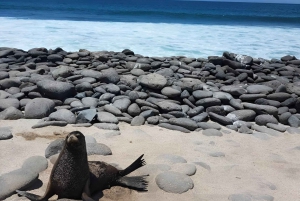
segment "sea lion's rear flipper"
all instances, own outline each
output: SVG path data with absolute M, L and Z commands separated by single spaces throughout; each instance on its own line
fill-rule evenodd
M 144 159 L 141 158 L 145 155 L 141 155 L 139 158 L 126 168 L 127 169 L 121 170 L 119 171 L 119 175 L 122 177 L 127 175 L 139 168 L 145 165 L 146 163 Z
M 90 180 L 89 178 L 85 185 L 84 190 L 84 192 L 82 194 L 82 200 L 85 201 L 96 201 L 89 196 L 91 195 L 89 185 L 90 187 Z
M 119 178 L 116 182 L 116 185 L 139 191 L 147 191 L 148 183 L 147 179 L 146 181 L 146 176 L 149 176 L 147 175 L 143 176 L 140 176 L 124 177 Z
M 19 196 L 23 196 L 27 198 L 32 201 L 48 201 L 48 199 L 43 199 L 42 196 L 34 195 L 36 194 L 29 193 L 25 191 L 16 190 L 16 191 Z

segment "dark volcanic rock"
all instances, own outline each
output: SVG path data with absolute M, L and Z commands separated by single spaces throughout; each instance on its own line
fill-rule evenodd
M 37 86 L 39 91 L 44 97 L 48 97 L 53 99 L 64 100 L 67 98 L 73 97 L 75 94 L 75 86 L 69 83 L 49 80 L 38 81 Z
M 14 107 L 18 109 L 19 108 L 19 104 L 20 104 L 18 99 L 10 98 L 6 98 L 8 99 L 0 99 L 0 111 L 2 111 L 10 107 Z
M 202 106 L 206 108 L 207 107 L 221 105 L 221 101 L 219 99 L 215 98 L 203 98 L 205 99 L 201 99 L 196 102 L 197 107 L 198 106 Z
M 264 115 L 260 115 L 256 116 L 255 120 L 256 124 L 261 125 L 267 125 L 269 123 L 278 124 L 278 120 L 273 116 L 272 115 L 262 114 Z
M 14 107 L 10 107 L 4 110 L 5 111 L 0 112 L 0 120 L 15 120 L 19 119 L 24 118 L 24 114 L 19 110 Z
M 288 119 L 288 124 L 292 127 L 298 128 L 300 126 L 300 122 L 299 117 L 298 119 L 296 115 L 291 115 Z
M 171 118 L 170 120 L 169 118 L 169 123 L 175 125 L 183 127 L 188 129 L 192 131 L 193 131 L 198 128 L 198 126 L 196 122 L 188 118 Z
M 278 109 L 276 107 L 267 105 L 261 105 L 249 103 L 243 103 L 243 104 L 246 109 L 249 109 L 253 110 L 258 114 L 269 114 L 275 116 L 279 115 L 278 114 Z
M 142 116 L 137 116 L 133 118 L 131 122 L 131 126 L 139 126 L 144 124 L 145 122 L 145 118 Z
M 40 119 L 46 117 L 47 117 L 53 112 L 55 105 L 54 101 L 50 99 L 44 98 L 36 98 L 28 102 L 28 103 L 25 107 L 25 118 L 30 119 Z
M 227 115 L 227 118 L 231 119 L 232 121 L 236 121 L 240 120 L 245 121 L 250 121 L 254 120 L 255 116 L 256 116 L 256 112 L 252 110 L 237 110 L 232 112 Z
M 176 111 L 180 111 L 182 110 L 181 106 L 175 103 L 168 101 L 160 101 L 162 102 L 158 102 L 157 104 L 161 110 L 163 110 L 165 112 Z
M 174 125 L 167 123 L 159 123 L 158 126 L 172 130 L 175 130 L 180 131 L 185 133 L 189 133 L 191 131 L 185 128 L 180 126 Z
M 162 89 L 167 83 L 167 79 L 163 76 L 159 74 L 153 73 L 152 74 L 144 75 L 140 76 L 138 82 L 143 86 L 148 87 L 154 89 Z
M 215 121 L 225 126 L 228 125 L 232 125 L 232 120 L 230 118 L 223 116 L 220 115 L 212 112 L 207 113 L 209 114 L 210 119 Z

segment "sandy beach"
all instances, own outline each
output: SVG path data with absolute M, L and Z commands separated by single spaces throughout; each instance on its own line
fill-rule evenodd
M 112 149 L 112 155 L 108 156 L 91 155 L 88 160 L 99 160 L 111 163 L 115 163 L 124 168 L 140 155 L 144 154 L 147 165 L 134 173 L 138 175 L 147 172 L 147 167 L 158 163 L 157 157 L 163 154 L 171 154 L 180 156 L 186 159 L 188 163 L 196 165 L 197 172 L 190 177 L 194 183 L 193 189 L 181 194 L 176 194 L 165 192 L 156 186 L 155 176 L 162 171 L 152 171 L 148 177 L 149 183 L 148 192 L 141 193 L 120 187 L 115 187 L 104 191 L 104 196 L 100 200 L 138 200 L 142 201 L 159 199 L 160 200 L 228 200 L 233 194 L 242 194 L 252 200 L 297 200 L 300 195 L 298 188 L 300 177 L 300 170 L 298 160 L 300 153 L 299 149 L 300 141 L 299 136 L 285 133 L 278 137 L 270 136 L 266 141 L 251 135 L 243 134 L 232 131 L 229 135 L 224 132 L 222 137 L 211 137 L 205 136 L 200 132 L 183 133 L 178 131 L 173 131 L 155 126 L 146 125 L 133 127 L 126 123 L 119 123 L 121 135 L 107 138 L 105 134 L 111 131 L 101 130 L 95 127 L 83 128 L 75 128 L 70 125 L 63 127 L 48 127 L 37 129 L 30 129 L 38 120 L 23 120 L 13 121 L 0 121 L 0 127 L 11 127 L 13 132 L 13 139 L 1 141 L 0 152 L 0 175 L 10 172 L 21 167 L 24 161 L 31 156 L 44 156 L 46 147 L 55 139 L 68 132 L 78 130 L 85 134 L 94 137 L 98 143 L 103 143 Z M 49 167 L 44 171 L 40 173 L 39 178 L 43 183 L 42 187 L 31 191 L 41 196 L 45 191 L 52 165 L 49 161 Z M 209 155 L 214 152 L 223 152 L 225 157 L 213 157 Z M 14 195 L 5 200 L 27 200 Z M 229 130 L 224 127 L 222 131 Z

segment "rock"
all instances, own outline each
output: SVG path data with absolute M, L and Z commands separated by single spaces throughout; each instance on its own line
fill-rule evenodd
M 206 129 L 202 131 L 202 134 L 206 136 L 219 136 L 220 137 L 224 135 L 219 131 L 215 129 Z
M 119 110 L 123 112 L 127 111 L 128 108 L 131 103 L 131 101 L 127 98 L 122 98 L 114 101 L 113 106 L 114 106 L 119 109 Z
M 119 129 L 118 125 L 111 123 L 97 123 L 95 124 L 94 125 L 94 126 L 100 129 L 109 130 L 119 130 Z
M 131 126 L 140 126 L 144 124 L 145 122 L 145 118 L 142 116 L 136 116 L 132 119 L 131 124 Z
M 267 105 L 261 105 L 249 103 L 243 103 L 244 107 L 248 109 L 254 110 L 257 114 L 269 114 L 275 116 L 279 115 L 278 114 L 278 109 L 276 107 Z
M 269 123 L 278 124 L 278 123 L 277 119 L 273 116 L 272 115 L 268 115 L 264 114 L 266 115 L 260 115 L 256 116 L 255 121 L 257 125 L 267 125 L 267 123 Z
M 57 111 L 52 113 L 49 115 L 50 119 L 58 121 L 64 121 L 68 123 L 69 124 L 75 124 L 76 120 L 76 118 L 75 114 L 70 111 L 66 109 L 61 109 Z
M 2 111 L 10 107 L 14 107 L 18 109 L 19 107 L 19 100 L 17 99 L 11 98 L 7 98 L 5 99 L 0 99 L 0 111 Z
M 228 114 L 229 115 L 225 116 L 233 121 L 237 121 L 239 120 L 246 121 L 251 121 L 255 118 L 256 114 L 257 113 L 252 110 L 238 110 L 234 111 Z
M 267 99 L 274 100 L 281 102 L 282 102 L 291 97 L 291 95 L 287 93 L 279 92 L 277 93 L 273 93 L 268 95 L 267 98 Z
M 203 106 L 200 106 L 196 107 L 192 109 L 190 109 L 187 113 L 187 114 L 189 117 L 193 117 L 203 112 L 204 111 L 204 107 Z
M 265 98 L 267 96 L 264 94 L 242 94 L 239 98 L 240 100 L 248 102 L 254 101 L 261 98 Z
M 181 94 L 181 90 L 178 90 L 174 88 L 170 87 L 164 87 L 161 91 L 162 94 L 168 97 L 172 98 L 177 97 Z
M 217 98 L 217 99 L 221 100 L 222 103 L 228 104 L 231 99 L 233 99 L 232 95 L 228 93 L 219 91 L 215 92 L 213 92 L 213 98 Z
M 55 105 L 54 101 L 50 100 L 52 99 L 42 98 L 34 98 L 36 99 L 32 99 L 25 107 L 25 118 L 30 119 L 40 119 L 46 117 L 47 117 L 53 112 Z
M 270 128 L 281 132 L 285 132 L 287 128 L 287 127 L 281 124 L 267 123 L 266 126 Z
M 300 134 L 300 129 L 298 128 L 293 127 L 289 127 L 285 130 L 289 133 L 292 134 Z
M 81 83 L 76 85 L 75 88 L 77 92 L 80 92 L 91 91 L 93 88 L 92 84 L 88 82 L 83 82 Z
M 288 124 L 292 127 L 298 128 L 300 126 L 300 122 L 299 117 L 298 119 L 296 115 L 291 115 L 288 119 Z
M 133 103 L 128 107 L 128 114 L 134 117 L 134 116 L 138 116 L 141 112 L 141 110 L 139 106 L 137 105 L 139 104 Z
M 195 98 L 198 99 L 209 98 L 213 96 L 213 92 L 209 91 L 198 90 L 194 91 L 192 92 L 194 93 L 192 93 Z
M 51 98 L 53 99 L 64 100 L 67 98 L 73 97 L 75 94 L 75 86 L 69 83 L 56 81 L 48 80 L 44 80 L 42 81 L 37 82 L 38 91 L 45 97 Z
M 121 135 L 120 131 L 111 131 L 113 132 L 106 133 L 103 135 L 107 138 L 109 138 L 114 137 L 120 135 Z
M 194 175 L 196 173 L 197 169 L 195 165 L 193 164 L 181 163 L 177 163 L 172 166 L 172 171 L 184 174 L 190 176 Z
M 254 124 L 251 128 L 254 130 L 258 131 L 259 132 L 265 133 L 273 136 L 279 136 L 283 134 L 275 130 L 268 128 L 264 126 L 259 126 Z
M 4 140 L 11 139 L 13 136 L 11 131 L 10 128 L 6 127 L 1 127 L 0 130 L 0 140 Z
M 87 153 L 88 157 L 90 155 L 104 155 L 104 156 L 108 155 L 112 155 L 112 152 L 110 148 L 104 144 L 98 143 L 87 143 L 86 145 Z
M 162 102 L 158 102 L 157 104 L 159 107 L 159 108 L 163 110 L 163 112 L 177 111 L 181 111 L 182 110 L 181 106 L 175 103 L 168 101 L 160 101 Z
M 289 112 L 285 112 L 279 116 L 279 122 L 283 124 L 288 125 L 288 120 L 291 116 L 292 114 Z
M 215 98 L 205 98 L 198 100 L 196 103 L 197 106 L 202 106 L 206 108 L 209 107 L 214 106 L 221 105 L 221 101 L 219 99 Z
M 7 89 L 13 87 L 19 87 L 21 85 L 21 81 L 19 79 L 13 78 L 5 78 L 7 79 L 0 80 L 0 87 L 3 89 Z
M 106 111 L 114 115 L 119 116 L 122 114 L 121 110 L 120 110 L 116 107 L 113 105 L 104 105 L 103 107 L 105 111 Z
M 239 133 L 250 134 L 252 134 L 254 132 L 246 126 L 244 125 L 242 125 L 238 130 Z
M 245 108 L 244 107 L 243 104 L 242 104 L 240 99 L 231 99 L 229 102 L 230 105 L 237 110 L 241 110 Z
M 48 145 L 48 146 L 45 151 L 45 157 L 48 158 L 54 155 L 59 153 L 62 149 L 64 145 L 64 139 L 57 139 L 53 141 Z
M 262 85 L 257 85 L 253 84 L 255 85 L 251 85 L 246 88 L 247 92 L 251 94 L 267 94 L 273 92 L 273 88 L 272 88 L 268 86 Z
M 188 129 L 192 131 L 193 131 L 198 128 L 198 126 L 196 122 L 188 118 L 171 118 L 170 120 L 169 118 L 169 123 L 175 125 L 183 127 Z
M 167 81 L 165 77 L 159 74 L 154 73 L 150 73 L 152 74 L 144 75 L 140 76 L 138 80 L 139 83 L 143 86 L 148 87 L 152 89 L 162 89 L 167 83 Z
M 154 125 L 158 124 L 159 120 L 159 116 L 152 116 L 147 118 L 147 123 L 150 124 Z
M 270 136 L 264 133 L 258 132 L 253 132 L 252 136 L 253 136 L 259 139 L 264 140 L 269 140 L 270 138 Z
M 239 96 L 243 94 L 247 93 L 247 90 L 242 87 L 238 86 L 231 85 L 227 86 L 222 86 L 220 89 L 220 90 L 228 93 L 234 96 Z
M 193 120 L 197 122 L 201 122 L 208 118 L 208 113 L 204 112 L 191 118 Z
M 5 111 L 0 112 L 0 120 L 15 120 L 19 119 L 24 118 L 24 114 L 19 110 L 14 107 L 10 107 L 4 110 Z
M 70 68 L 67 66 L 59 66 L 58 68 L 52 71 L 51 72 L 52 76 L 56 79 L 59 77 L 61 77 L 65 78 L 70 76 L 72 72 Z
M 209 112 L 209 115 L 210 119 L 215 121 L 221 124 L 222 125 L 226 125 L 224 126 L 228 125 L 232 125 L 232 120 L 230 118 L 222 116 L 218 114 L 211 112 Z
M 98 112 L 97 114 L 97 118 L 100 123 L 111 123 L 118 124 L 119 122 L 117 118 L 112 114 L 107 112 Z
M 76 119 L 76 123 L 89 123 L 95 118 L 97 111 L 96 109 L 86 109 L 88 110 L 83 110 L 78 114 Z
M 185 133 L 189 133 L 191 131 L 185 128 L 180 126 L 174 125 L 167 123 L 159 123 L 158 126 L 172 130 L 175 130 L 180 131 Z
M 45 127 L 50 126 L 56 126 L 63 127 L 67 125 L 68 123 L 64 121 L 41 121 L 43 122 L 38 122 L 38 123 L 32 126 L 32 129 Z
M 221 126 L 219 124 L 212 122 L 200 122 L 196 124 L 199 126 L 197 127 L 204 129 L 202 130 L 210 129 L 214 129 L 221 130 Z
M 64 60 L 63 59 L 61 55 L 56 54 L 52 54 L 48 56 L 47 59 L 52 62 L 54 63 L 60 61 Z
M 185 192 L 194 187 L 193 181 L 191 180 L 189 176 L 180 173 L 169 171 L 165 172 L 163 172 L 157 175 L 155 179 L 156 183 L 160 189 L 170 193 L 175 193 L 180 194 Z

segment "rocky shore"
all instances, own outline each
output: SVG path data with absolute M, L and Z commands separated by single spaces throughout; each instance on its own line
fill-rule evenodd
M 60 48 L 54 50 L 43 48 L 34 48 L 27 51 L 11 48 L 1 47 L 0 52 L 0 120 L 11 120 L 23 118 L 42 120 L 32 128 L 38 128 L 46 126 L 64 126 L 68 124 L 73 124 L 78 127 L 94 126 L 100 129 L 119 130 L 118 123 L 123 121 L 135 126 L 146 124 L 152 124 L 173 130 L 187 132 L 209 129 L 220 129 L 219 124 L 242 133 L 251 134 L 255 131 L 277 135 L 288 130 L 289 133 L 300 133 L 298 129 L 300 122 L 300 61 L 293 56 L 288 55 L 281 58 L 268 60 L 226 52 L 221 56 L 210 56 L 206 58 L 190 58 L 181 56 L 165 57 L 148 57 L 137 54 L 130 50 L 126 49 L 121 52 L 110 52 L 106 51 L 92 52 L 83 49 L 78 52 L 67 52 Z M 217 131 L 206 133 L 210 135 L 221 135 Z M 217 123 L 207 123 L 208 119 Z

